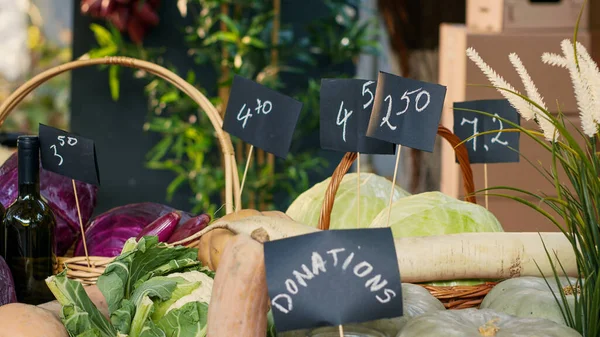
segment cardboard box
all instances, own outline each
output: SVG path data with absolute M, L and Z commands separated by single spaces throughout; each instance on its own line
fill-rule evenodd
M 556 191 L 552 182 L 548 181 L 539 170 L 546 170 L 550 171 L 552 168 L 552 154 L 546 150 L 537 142 L 526 135 L 522 134 L 520 140 L 520 152 L 522 157 L 519 163 L 509 163 L 487 164 L 488 178 L 488 186 L 507 186 L 521 188 L 529 192 L 539 195 L 545 195 L 552 196 L 556 195 Z M 483 189 L 485 186 L 484 164 L 471 164 L 473 172 L 475 187 L 477 189 Z M 576 128 L 580 128 L 580 120 L 578 114 L 571 114 L 567 116 L 567 123 L 573 123 L 567 128 L 571 130 L 572 134 L 576 135 Z M 522 120 L 522 125 L 526 128 L 532 130 L 540 130 L 533 121 L 526 121 Z M 568 178 L 558 164 L 558 170 L 561 183 L 569 184 Z M 498 193 L 508 193 L 512 195 L 525 196 L 525 194 L 505 191 L 499 191 Z M 576 136 L 576 139 L 580 140 L 580 146 L 584 146 L 584 140 L 580 137 Z M 458 178 L 458 184 L 462 187 L 463 181 L 461 175 Z M 459 192 L 459 198 L 463 198 L 464 194 L 461 189 Z
M 489 211 L 494 214 L 506 232 L 557 232 L 560 230 L 548 219 L 528 206 L 516 201 L 500 197 L 490 197 L 489 202 Z M 550 213 L 562 226 L 564 222 L 548 207 L 543 204 L 542 209 Z M 478 197 L 478 205 L 484 205 L 484 197 Z M 528 202 L 537 203 L 533 198 L 525 198 Z
M 580 12 L 585 0 L 559 0 L 551 1 L 511 0 L 467 0 L 467 11 L 466 20 L 467 26 L 470 30 L 489 33 L 496 33 L 527 29 L 571 29 L 575 27 Z M 589 28 L 591 10 L 588 4 L 584 9 L 579 28 L 585 29 Z
M 564 69 L 545 65 L 541 60 L 542 52 L 553 52 L 561 54 L 560 41 L 572 38 L 572 32 L 567 31 L 550 33 L 532 32 L 485 34 L 468 31 L 465 25 L 442 24 L 440 34 L 439 83 L 448 87 L 441 124 L 453 130 L 453 114 L 452 107 L 454 102 L 481 99 L 493 99 L 504 98 L 495 89 L 469 86 L 468 84 L 489 84 L 488 80 L 478 67 L 465 56 L 467 47 L 474 47 L 486 62 L 520 92 L 525 93 L 521 80 L 508 59 L 508 55 L 513 51 L 519 55 L 550 110 L 554 112 L 558 110 L 556 102 L 558 100 L 562 111 L 575 126 L 580 126 L 577 106 L 569 73 Z M 520 163 L 488 165 L 488 186 L 504 185 L 518 187 L 534 193 L 545 193 L 551 196 L 555 193 L 552 187 L 534 167 L 523 159 Z M 510 200 L 491 198 L 489 208 L 509 230 L 535 231 L 540 229 L 551 230 L 553 226 L 535 211 Z M 464 195 L 459 167 L 455 162 L 454 149 L 445 142 L 442 142 L 441 157 L 441 192 L 460 199 Z M 541 161 L 546 168 L 551 162 L 551 156 L 532 140 L 522 134 L 520 144 L 522 153 L 533 163 Z M 596 44 L 592 45 L 592 34 L 583 30 L 579 35 L 578 39 L 594 56 L 598 55 Z M 484 185 L 483 164 L 472 165 L 476 189 L 482 189 Z M 538 129 L 533 122 L 525 122 L 522 118 L 522 126 Z M 485 203 L 482 195 L 477 202 L 481 205 Z M 567 179 L 562 174 L 561 179 Z

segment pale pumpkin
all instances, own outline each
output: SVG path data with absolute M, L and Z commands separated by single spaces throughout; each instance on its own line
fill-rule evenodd
M 0 337 L 67 337 L 69 336 L 60 319 L 51 312 L 47 310 L 31 305 L 19 303 L 13 303 L 0 306 Z
M 444 305 L 428 291 L 421 286 L 408 283 L 402 283 L 403 309 L 403 316 L 390 319 L 384 319 L 349 325 L 352 326 L 364 327 L 384 333 L 388 336 L 395 336 L 402 327 L 412 318 L 426 313 L 445 310 Z M 300 330 L 282 333 L 278 333 L 277 337 L 302 337 L 306 336 L 309 330 Z
M 524 318 L 514 316 L 488 309 L 472 309 L 438 311 L 419 316 L 409 320 L 396 337 L 437 337 L 441 336 L 446 337 L 531 337 L 582 337 L 577 331 L 561 324 L 549 320 L 538 318 Z
M 519 277 L 503 281 L 494 287 L 486 296 L 482 302 L 480 308 L 487 308 L 512 315 L 522 317 L 532 317 L 548 319 L 558 323 L 566 324 L 561 311 L 562 301 L 560 291 L 565 294 L 572 312 L 574 305 L 574 300 L 573 291 L 565 277 L 559 278 L 561 286 L 557 285 L 555 278 L 523 277 Z M 576 279 L 569 278 L 570 284 L 575 285 Z M 561 302 L 561 306 L 556 302 L 555 295 Z

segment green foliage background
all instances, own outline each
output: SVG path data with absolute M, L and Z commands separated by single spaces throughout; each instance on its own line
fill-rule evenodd
M 197 65 L 213 67 L 218 76 L 217 88 L 228 89 L 235 74 L 243 76 L 302 101 L 304 105 L 288 158 L 272 162 L 262 161 L 261 165 L 251 165 L 244 189 L 243 206 L 263 209 L 276 209 L 275 195 L 285 195 L 291 201 L 309 187 L 309 175 L 322 171 L 327 162 L 315 155 L 319 148 L 301 147 L 300 139 L 318 133 L 320 77 L 353 77 L 341 65 L 355 62 L 361 53 L 377 53 L 377 47 L 373 22 L 360 22 L 357 17 L 358 9 L 355 1 L 326 0 L 327 14 L 309 23 L 306 36 L 299 39 L 289 26 L 277 24 L 278 0 L 251 1 L 247 0 L 190 0 L 187 4 L 187 16 L 193 18 L 193 25 L 182 27 L 188 47 L 188 54 Z M 197 114 L 197 106 L 193 101 L 163 81 L 138 73 L 140 77 L 149 80 L 146 88 L 150 109 L 145 130 L 161 134 L 162 138 L 147 155 L 147 166 L 152 169 L 172 171 L 175 177 L 166 189 L 167 201 L 184 186 L 188 185 L 193 194 L 193 212 L 207 212 L 213 215 L 222 205 L 221 192 L 224 188 L 224 176 L 217 151 L 218 146 L 210 121 L 202 114 Z M 91 24 L 99 47 L 89 51 L 89 57 L 100 57 L 117 55 L 134 57 L 161 64 L 164 51 L 159 48 L 151 49 L 131 44 L 114 27 Z M 207 96 L 220 112 L 226 107 L 220 95 L 210 95 L 199 84 L 198 75 L 191 71 L 184 77 Z M 108 70 L 111 93 L 114 99 L 119 99 L 119 68 L 111 65 Z M 243 174 L 246 155 L 246 145 L 233 138 L 238 158 L 239 172 Z M 302 86 L 290 88 L 281 80 L 286 73 L 306 79 Z M 319 65 L 326 70 L 316 77 L 309 73 Z M 271 38 L 275 28 L 279 41 L 275 44 Z M 162 64 L 177 73 L 177 69 L 167 64 Z

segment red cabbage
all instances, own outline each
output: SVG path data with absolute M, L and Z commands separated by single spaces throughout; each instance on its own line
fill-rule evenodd
M 132 204 L 117 207 L 95 217 L 86 230 L 86 240 L 89 256 L 97 256 L 112 257 L 120 254 L 124 244 L 129 238 L 138 236 L 144 228 L 160 217 L 164 215 L 178 210 L 168 206 L 156 203 L 149 202 Z M 79 238 L 75 251 L 75 256 L 85 256 L 83 242 Z M 191 218 L 190 214 L 182 211 L 178 226 Z
M 0 255 L 0 306 L 11 303 L 17 302 L 14 284 L 11 272 L 9 268 L 4 259 Z
M 71 179 L 40 168 L 40 192 L 43 198 L 45 198 L 55 214 L 57 225 L 55 234 L 56 238 L 56 251 L 57 255 L 64 255 L 73 244 L 80 233 L 80 227 Z M 0 195 L 0 202 L 7 208 L 15 201 L 18 195 L 18 176 L 17 157 L 15 152 L 0 168 L 0 190 L 4 191 Z M 96 205 L 96 200 L 97 186 L 76 181 L 76 186 L 81 212 L 82 220 L 85 226 L 90 218 Z

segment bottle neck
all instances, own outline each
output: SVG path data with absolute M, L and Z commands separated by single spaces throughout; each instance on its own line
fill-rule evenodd
M 37 148 L 23 148 L 18 150 L 18 173 L 19 197 L 22 198 L 29 196 L 39 196 L 40 191 L 39 176 L 39 147 Z

